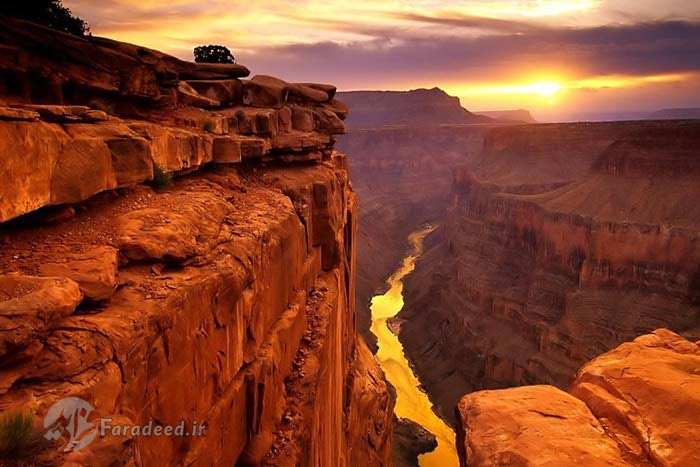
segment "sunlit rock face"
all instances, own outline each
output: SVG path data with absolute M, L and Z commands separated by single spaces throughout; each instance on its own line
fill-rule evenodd
M 462 465 L 474 466 L 499 464 L 516 465 L 547 463 L 554 465 L 623 465 L 638 466 L 659 465 L 678 466 L 697 465 L 700 460 L 697 445 L 700 427 L 697 422 L 700 412 L 700 346 L 666 329 L 661 329 L 623 344 L 585 364 L 579 371 L 568 394 L 552 386 L 526 386 L 510 389 L 481 391 L 463 396 L 458 407 L 458 448 Z
M 634 123 L 540 125 L 493 129 L 486 137 L 483 152 L 455 174 L 451 203 L 444 224 L 427 241 L 427 249 L 406 283 L 406 303 L 400 337 L 423 382 L 447 418 L 463 393 L 478 389 L 544 383 L 567 389 L 579 367 L 591 358 L 641 334 L 663 326 L 695 339 L 699 331 L 700 283 L 698 277 L 700 212 L 695 201 L 699 195 L 697 144 L 700 126 L 697 122 L 640 122 Z
M 191 64 L 151 50 L 103 39 L 70 37 L 29 23 L 2 19 L 0 42 L 0 178 L 0 409 L 32 411 L 38 431 L 53 404 L 70 397 L 84 399 L 95 410 L 80 412 L 91 424 L 108 417 L 112 426 L 206 425 L 203 436 L 144 436 L 101 433 L 85 446 L 67 445 L 72 431 L 58 428 L 51 442 L 32 454 L 41 465 L 388 465 L 394 400 L 378 365 L 356 333 L 355 296 L 357 228 L 357 200 L 349 182 L 346 156 L 334 148 L 334 135 L 344 132 L 345 107 L 334 99 L 335 88 L 324 84 L 292 83 L 261 75 L 245 81 L 248 71 L 244 66 Z

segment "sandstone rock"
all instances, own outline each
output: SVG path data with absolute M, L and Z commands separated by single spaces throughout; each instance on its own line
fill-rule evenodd
M 279 133 L 288 133 L 292 131 L 292 112 L 290 108 L 285 106 L 278 110 L 277 115 L 278 120 L 277 125 Z
M 243 85 L 238 79 L 230 79 L 228 80 L 190 80 L 186 82 L 197 92 L 205 97 L 218 102 L 224 105 L 234 105 L 242 102 Z
M 331 85 L 327 84 L 313 83 L 297 83 L 314 89 L 320 90 L 324 92 L 328 95 L 328 99 L 333 99 L 335 95 L 337 90 L 336 86 Z
M 585 402 L 604 427 L 633 458 L 635 463 L 674 466 L 700 465 L 697 443 L 700 434 L 700 347 L 665 329 L 660 329 L 651 334 L 642 336 L 596 358 L 581 368 L 571 389 L 571 393 Z
M 306 132 L 313 131 L 315 127 L 314 119 L 314 115 L 312 110 L 308 108 L 296 105 L 291 107 L 292 113 L 292 125 L 293 129 Z
M 217 100 L 211 99 L 200 94 L 191 86 L 185 81 L 181 81 L 178 85 L 177 89 L 178 95 L 178 102 L 184 105 L 190 105 L 195 107 L 208 108 L 213 108 L 218 107 L 222 104 Z
M 330 102 L 325 105 L 325 107 L 331 110 L 336 113 L 341 120 L 345 120 L 347 118 L 349 111 L 348 107 L 340 101 L 336 99 L 332 99 Z
M 89 250 L 81 254 L 70 254 L 55 262 L 49 261 L 42 263 L 39 268 L 40 274 L 44 276 L 69 278 L 78 284 L 85 298 L 92 300 L 103 300 L 111 297 L 117 285 L 118 253 L 113 247 L 101 246 Z
M 164 126 L 145 122 L 135 122 L 129 124 L 129 128 L 150 142 L 150 151 L 154 164 L 166 172 L 175 172 L 203 165 L 213 159 L 212 148 L 212 137 L 184 129 Z
M 316 119 L 318 122 L 317 128 L 322 131 L 332 134 L 341 134 L 345 133 L 345 126 L 342 120 L 338 117 L 336 113 L 331 110 L 325 109 L 315 112 Z
M 302 84 L 293 83 L 288 85 L 290 95 L 295 97 L 303 102 L 305 101 L 309 101 L 317 103 L 323 103 L 330 100 L 328 93 L 322 90 L 317 89 L 313 87 Z
M 63 278 L 47 278 L 19 275 L 2 275 L 0 279 L 0 355 L 4 358 L 9 353 L 18 351 L 29 345 L 33 340 L 43 337 L 59 320 L 72 314 L 81 301 L 83 297 L 78 284 L 69 279 Z
M 117 220 L 117 244 L 121 254 L 128 259 L 137 261 L 154 260 L 163 260 L 181 262 L 205 250 L 214 239 L 220 228 L 220 224 L 227 209 L 224 201 L 211 194 L 198 194 L 181 206 L 175 206 L 168 212 L 153 208 L 134 211 L 123 215 Z
M 209 73 L 219 75 L 225 78 L 245 78 L 251 73 L 245 66 L 238 64 L 197 63 L 189 64 L 188 65 L 189 70 L 180 72 L 181 77 L 184 79 L 208 79 L 206 78 L 197 78 L 198 75 Z
M 504 390 L 480 391 L 466 395 L 459 403 L 458 412 L 459 417 L 457 442 L 461 466 L 519 465 L 594 466 L 624 466 L 629 465 L 623 458 L 616 443 L 606 433 L 602 426 L 583 402 L 560 390 L 550 386 L 526 386 Z
M 289 86 L 286 82 L 274 77 L 263 75 L 256 75 L 250 80 L 243 82 L 243 101 L 244 105 L 256 107 L 267 107 L 280 108 L 287 100 L 289 92 Z
M 39 119 L 40 115 L 39 113 L 34 111 L 14 108 L 8 107 L 0 107 L 0 120 L 23 121 L 35 121 Z
M 234 163 L 242 161 L 242 141 L 238 138 L 221 136 L 214 138 L 213 145 L 213 159 L 215 162 L 226 163 Z
M 229 116 L 230 121 L 235 122 L 230 125 L 240 134 L 245 135 L 273 136 L 278 133 L 278 124 L 277 111 L 270 109 L 254 109 L 242 107 L 242 108 L 227 109 L 224 114 Z
M 83 117 L 90 109 L 89 107 L 81 106 L 46 105 L 29 104 L 17 104 L 13 107 L 38 113 L 42 119 L 52 122 L 59 122 L 66 123 L 83 121 Z

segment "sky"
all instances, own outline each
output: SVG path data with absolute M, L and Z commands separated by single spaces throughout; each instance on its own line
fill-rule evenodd
M 269 74 L 291 81 L 330 82 L 342 90 L 402 90 L 438 87 L 460 98 L 462 105 L 472 111 L 526 108 L 542 121 L 570 120 L 657 110 L 672 107 L 700 107 L 700 0 L 473 0 L 469 1 L 435 0 L 344 0 L 229 1 L 223 0 L 64 0 L 63 4 L 90 23 L 93 34 L 144 45 L 191 61 L 193 47 L 203 44 L 228 45 L 239 62 L 249 67 L 253 74 Z

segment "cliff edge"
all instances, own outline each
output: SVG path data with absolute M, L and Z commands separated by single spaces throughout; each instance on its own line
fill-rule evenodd
M 334 135 L 344 132 L 345 105 L 334 99 L 333 85 L 292 83 L 268 76 L 253 76 L 242 65 L 192 64 L 149 49 L 96 37 L 79 38 L 21 21 L 1 17 L 0 44 L 0 346 L 0 409 L 7 414 L 23 410 L 34 416 L 32 430 L 48 441 L 33 443 L 31 456 L 43 465 L 388 465 L 394 401 L 379 367 L 355 331 L 355 290 L 357 201 L 349 183 L 345 156 L 334 148 Z M 182 425 L 193 428 L 178 436 L 153 436 L 127 428 L 150 425 L 163 429 Z M 3 452 L 12 461 L 21 461 L 21 452 Z

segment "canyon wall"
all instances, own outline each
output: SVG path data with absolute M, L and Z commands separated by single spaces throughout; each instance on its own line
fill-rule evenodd
M 43 465 L 311 465 L 318 466 L 389 465 L 393 396 L 374 358 L 356 332 L 355 289 L 358 216 L 356 197 L 349 183 L 346 157 L 334 148 L 334 135 L 344 131 L 345 106 L 334 98 L 335 88 L 330 85 L 290 83 L 263 75 L 244 80 L 249 71 L 241 65 L 193 64 L 145 48 L 94 37 L 78 38 L 20 21 L 2 19 L 0 67 L 0 340 L 0 407 L 4 413 L 31 411 L 39 441 L 33 440 L 31 456 Z M 199 436 L 148 436 L 100 431 L 106 417 L 110 425 L 205 426 Z
M 700 330 L 700 212 L 694 200 L 700 195 L 698 145 L 700 141 L 700 122 L 634 122 L 630 123 L 537 125 L 493 129 L 486 137 L 482 153 L 455 173 L 452 200 L 444 224 L 427 241 L 427 248 L 409 279 L 400 337 L 422 381 L 444 417 L 451 419 L 451 411 L 462 394 L 475 390 L 545 383 L 565 389 L 572 382 L 578 367 L 595 356 L 637 336 L 664 327 L 696 340 Z

